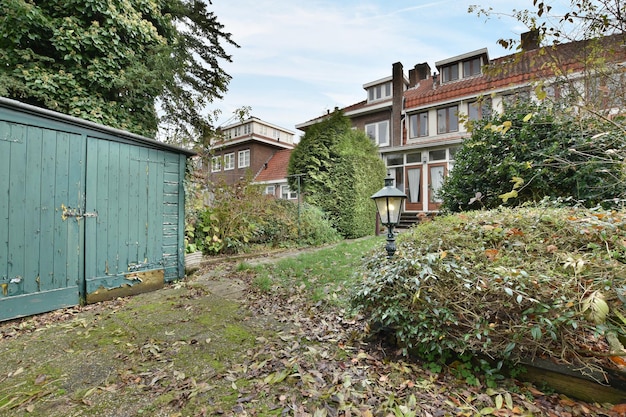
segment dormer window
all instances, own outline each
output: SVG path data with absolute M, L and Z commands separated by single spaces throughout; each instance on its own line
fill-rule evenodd
M 443 83 L 454 81 L 459 79 L 459 67 L 458 63 L 453 63 L 455 64 L 448 65 L 441 68 L 442 80 Z
M 368 101 L 374 101 L 383 99 L 388 98 L 392 96 L 392 92 L 391 83 L 389 82 L 387 83 L 381 84 L 373 86 L 368 89 Z
M 476 76 L 481 74 L 482 66 L 483 63 L 489 62 L 488 56 L 486 47 L 482 49 L 477 50 L 436 62 L 436 68 L 439 70 L 442 83 L 452 82 L 461 79 Z
M 465 78 L 481 74 L 481 59 L 478 57 L 472 59 L 464 61 L 463 64 L 463 77 Z

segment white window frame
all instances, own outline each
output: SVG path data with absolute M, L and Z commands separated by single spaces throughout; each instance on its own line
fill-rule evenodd
M 251 150 L 247 149 L 246 150 L 242 150 L 238 152 L 238 168 L 245 168 L 250 166 L 250 151 Z
M 463 78 L 467 78 L 482 74 L 482 61 L 480 57 L 476 57 L 463 61 L 462 66 Z
M 451 64 L 447 65 L 441 68 L 441 83 L 445 83 L 454 81 L 459 80 L 459 68 L 460 66 L 458 62 Z
M 280 197 L 283 199 L 297 199 L 297 192 L 293 191 L 291 191 L 288 185 L 281 185 L 281 193 Z
M 388 146 L 390 142 L 390 135 L 389 124 L 390 126 L 389 120 L 384 120 L 386 121 L 382 121 L 365 125 L 365 131 L 368 136 L 379 146 Z M 381 130 L 385 130 L 385 138 L 381 138 Z
M 268 185 L 265 187 L 264 194 L 266 195 L 270 195 L 275 196 L 275 185 Z
M 392 97 L 393 92 L 392 91 L 392 86 L 391 82 L 385 82 L 387 83 L 380 84 L 373 86 L 368 89 L 368 101 L 371 102 L 387 99 Z
M 235 167 L 235 157 L 234 153 L 229 153 L 224 155 L 223 160 L 224 158 L 224 170 L 233 170 Z
M 213 156 L 211 162 L 211 172 L 217 172 L 221 171 L 221 157 L 219 156 Z
M 243 133 L 246 134 L 250 134 L 252 130 L 251 128 L 252 124 L 253 123 L 248 123 L 243 126 Z

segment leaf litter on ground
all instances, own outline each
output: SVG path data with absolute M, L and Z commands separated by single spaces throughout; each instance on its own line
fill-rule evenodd
M 211 267 L 220 279 L 237 279 L 248 284 L 243 299 L 232 305 L 211 294 L 211 282 L 199 279 L 200 274 L 158 292 L 81 307 L 72 308 L 0 324 L 0 352 L 5 360 L 0 365 L 0 416 L 26 415 L 39 416 L 265 416 L 276 415 L 299 416 L 540 416 L 621 415 L 599 404 L 586 404 L 513 380 L 507 380 L 495 388 L 468 384 L 445 369 L 437 373 L 398 355 L 394 348 L 381 341 L 367 340 L 365 320 L 356 317 L 328 294 L 326 299 L 312 300 L 310 290 L 306 285 L 276 286 L 270 291 L 260 291 L 253 283 L 258 271 L 238 270 L 234 261 Z M 353 269 L 360 260 L 347 257 Z

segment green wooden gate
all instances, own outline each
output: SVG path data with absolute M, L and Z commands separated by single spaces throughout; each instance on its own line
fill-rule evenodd
M 178 214 L 181 202 L 180 179 L 184 169 L 184 160 L 177 154 L 121 143 L 105 141 L 89 137 L 87 151 L 87 193 L 85 218 L 86 238 L 85 276 L 86 280 L 86 299 L 91 302 L 110 297 L 110 290 L 130 286 L 144 286 L 157 287 L 167 280 L 179 277 L 178 231 L 184 227 L 183 218 Z
M 4 319 L 31 314 L 77 304 L 79 300 L 79 279 L 83 266 L 81 252 L 83 244 L 82 223 L 64 220 L 63 213 L 65 207 L 79 207 L 84 194 L 84 147 L 80 136 L 69 133 L 0 121 L 0 269 L 0 319 Z
M 184 200 L 183 183 L 187 152 L 148 140 L 138 141 L 130 134 L 120 137 L 121 131 L 109 131 L 97 125 L 77 126 L 77 119 L 59 116 L 61 120 L 42 119 L 33 114 L 5 113 L 0 105 L 0 321 L 70 306 L 153 289 L 184 275 Z M 68 126 L 64 117 L 73 123 Z

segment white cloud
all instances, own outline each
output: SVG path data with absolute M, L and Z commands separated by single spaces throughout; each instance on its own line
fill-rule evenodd
M 247 105 L 252 107 L 252 114 L 269 122 L 294 130 L 294 125 L 317 117 L 336 106 L 343 107 L 366 99 L 362 84 L 391 75 L 392 63 L 401 61 L 406 71 L 418 63 L 427 62 L 434 68 L 435 61 L 488 46 L 492 57 L 504 54 L 496 45 L 497 38 L 519 37 L 517 22 L 510 19 L 493 19 L 486 21 L 466 12 L 470 1 L 448 0 L 433 1 L 405 0 L 344 0 L 340 1 L 320 0 L 295 1 L 291 0 L 213 0 L 212 10 L 241 48 L 229 49 L 234 61 L 223 66 L 233 78 L 225 99 L 214 104 L 222 109 L 225 117 L 237 107 Z M 510 11 L 519 0 L 492 0 L 500 10 Z

